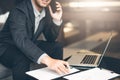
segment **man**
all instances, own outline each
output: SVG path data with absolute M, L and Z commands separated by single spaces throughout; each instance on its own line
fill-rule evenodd
M 61 22 L 62 24 L 62 7 L 60 3 L 58 2 L 56 2 L 56 12 L 53 13 L 53 12 L 50 5 L 49 5 L 52 0 L 25 0 L 10 12 L 10 14 L 4 26 L 4 27 L 0 33 L 0 62 L 4 65 L 12 69 L 13 79 L 16 80 L 29 80 L 27 76 L 25 74 L 26 71 L 29 71 L 31 61 L 35 62 L 39 64 L 42 63 L 46 65 L 51 69 L 59 73 L 60 74 L 64 74 L 69 73 L 69 68 L 68 70 L 65 66 L 69 67 L 69 65 L 67 62 L 63 61 L 62 60 L 63 52 L 62 47 L 57 41 L 56 43 L 56 39 L 59 33 Z M 45 37 L 46 41 L 38 40 L 39 35 L 43 34 Z

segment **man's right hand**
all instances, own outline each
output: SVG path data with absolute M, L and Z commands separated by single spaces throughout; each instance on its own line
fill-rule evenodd
M 70 70 L 68 62 L 66 62 L 62 60 L 54 59 L 50 57 L 47 55 L 43 57 L 41 61 L 41 63 L 46 64 L 48 67 L 49 68 L 54 71 L 55 71 L 60 74 L 68 74 L 70 72 L 69 68 Z

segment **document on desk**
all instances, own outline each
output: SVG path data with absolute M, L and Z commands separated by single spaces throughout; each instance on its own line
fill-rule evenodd
M 49 80 L 59 77 L 63 76 L 65 75 L 61 75 L 57 73 L 52 70 L 51 70 L 47 67 L 45 68 L 43 68 L 39 69 L 26 72 L 26 74 L 39 80 L 42 80 L 40 79 L 45 80 Z M 70 68 L 70 73 L 73 73 L 79 71 L 78 69 L 72 68 L 71 70 Z
M 110 80 L 108 79 L 114 78 L 118 76 L 119 76 L 119 74 L 109 71 L 109 70 L 97 68 L 95 68 L 88 70 L 84 71 L 74 74 L 67 76 L 63 77 L 69 80 Z

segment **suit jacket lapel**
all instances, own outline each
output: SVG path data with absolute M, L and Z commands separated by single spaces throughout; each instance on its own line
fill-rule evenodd
M 29 0 L 27 5 L 28 5 L 29 16 L 31 21 L 33 25 L 32 26 L 33 32 L 34 34 L 35 22 L 35 15 L 34 14 L 32 5 L 31 0 Z
M 42 32 L 43 31 L 45 20 L 44 22 L 45 18 L 43 18 L 40 22 L 37 30 L 34 35 L 34 39 L 37 39 Z

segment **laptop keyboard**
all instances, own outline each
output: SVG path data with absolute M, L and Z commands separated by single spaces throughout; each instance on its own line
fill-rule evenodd
M 95 55 L 86 55 L 80 63 L 85 64 L 94 64 L 97 58 L 97 56 Z

